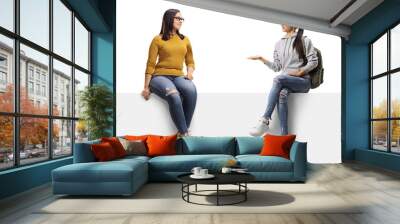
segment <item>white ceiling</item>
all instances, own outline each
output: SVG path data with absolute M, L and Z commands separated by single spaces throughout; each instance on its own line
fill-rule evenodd
M 167 0 L 182 4 L 201 8 L 246 17 L 274 23 L 284 24 L 288 24 L 310 30 L 341 36 L 346 38 L 350 35 L 351 29 L 351 25 L 378 5 L 384 0 L 356 0 L 345 10 L 344 10 L 336 20 L 332 20 L 346 5 L 352 2 L 352 0 Z
M 245 1 L 241 0 L 227 0 L 227 1 L 246 4 L 267 9 L 271 9 L 298 15 L 306 16 L 314 18 L 321 19 L 328 21 L 348 3 L 352 0 L 289 0 L 249 0 Z

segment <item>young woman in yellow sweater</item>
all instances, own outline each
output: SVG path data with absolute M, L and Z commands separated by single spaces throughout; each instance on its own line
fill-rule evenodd
M 142 95 L 146 101 L 152 92 L 168 102 L 170 114 L 173 121 L 178 130 L 178 136 L 187 136 L 189 127 L 195 110 L 197 98 L 197 93 L 196 88 L 193 82 L 193 74 L 195 66 L 193 58 L 192 48 L 189 40 L 186 36 L 182 35 L 179 31 L 184 20 L 181 15 L 180 11 L 176 9 L 169 9 L 164 13 L 160 35 L 155 36 L 150 44 L 146 69 L 145 74 L 144 90 L 142 91 Z M 187 69 L 186 76 L 183 72 L 183 62 L 185 62 Z

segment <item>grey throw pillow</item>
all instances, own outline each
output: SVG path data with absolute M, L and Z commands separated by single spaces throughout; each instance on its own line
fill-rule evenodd
M 144 142 L 140 140 L 129 140 L 122 138 L 118 138 L 121 143 L 127 154 L 128 155 L 135 155 L 146 156 L 147 154 L 147 149 Z

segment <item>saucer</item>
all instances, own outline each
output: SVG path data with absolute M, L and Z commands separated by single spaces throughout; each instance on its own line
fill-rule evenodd
M 215 177 L 215 176 L 211 174 L 203 175 L 196 175 L 192 174 L 191 176 L 190 174 L 190 178 L 197 179 L 210 179 Z

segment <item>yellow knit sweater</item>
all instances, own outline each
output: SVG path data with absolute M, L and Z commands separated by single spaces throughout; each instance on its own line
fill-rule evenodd
M 186 66 L 194 68 L 194 63 L 192 49 L 189 39 L 186 37 L 181 41 L 180 37 L 176 34 L 166 41 L 162 40 L 161 35 L 154 37 L 149 48 L 148 58 L 147 63 L 145 74 L 154 75 L 170 75 L 181 76 L 184 74 L 182 70 L 183 68 L 183 61 L 185 60 Z

